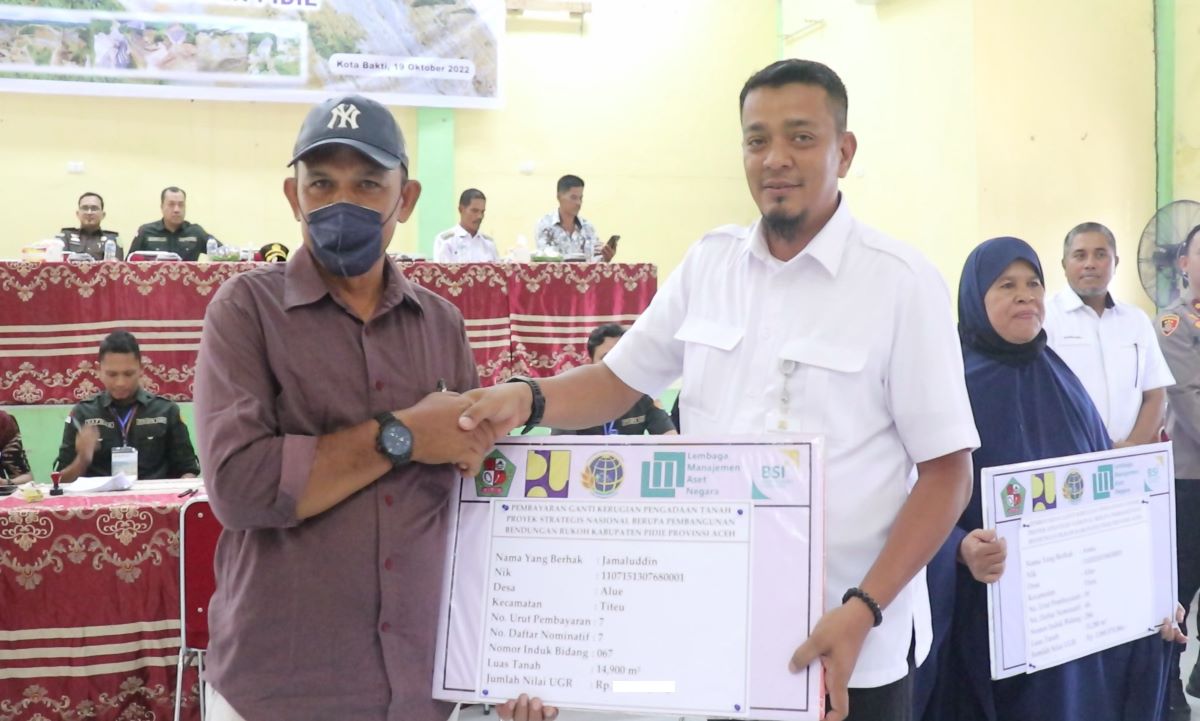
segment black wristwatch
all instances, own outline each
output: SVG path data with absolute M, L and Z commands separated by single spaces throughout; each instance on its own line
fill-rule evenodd
M 391 413 L 385 412 L 374 417 L 380 426 L 377 438 L 377 450 L 387 458 L 395 469 L 403 467 L 411 461 L 413 446 L 413 439 L 411 430 Z
M 522 435 L 528 433 L 542 421 L 545 408 L 545 399 L 541 391 L 538 383 L 533 379 L 523 376 L 514 376 L 505 381 L 510 383 L 515 382 L 519 382 L 527 384 L 530 388 L 532 396 L 530 414 L 522 431 Z

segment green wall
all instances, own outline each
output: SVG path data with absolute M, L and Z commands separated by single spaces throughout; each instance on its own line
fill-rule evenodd
M 457 224 L 458 220 L 456 202 L 460 192 L 455 187 L 455 116 L 453 110 L 441 108 L 420 108 L 417 112 L 418 123 L 416 165 L 413 175 L 422 183 L 422 199 L 417 206 L 418 220 L 418 250 L 425 258 L 432 258 L 434 241 L 437 234 Z

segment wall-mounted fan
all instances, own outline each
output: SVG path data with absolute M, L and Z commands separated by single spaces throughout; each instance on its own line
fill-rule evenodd
M 1144 289 L 1160 311 L 1170 305 L 1179 297 L 1182 286 L 1182 275 L 1177 264 L 1179 248 L 1191 229 L 1200 224 L 1200 202 L 1189 200 L 1177 200 L 1158 210 L 1145 227 L 1139 243 L 1137 256 L 1139 278 Z

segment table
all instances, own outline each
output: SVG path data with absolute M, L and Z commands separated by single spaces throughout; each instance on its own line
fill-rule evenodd
M 70 263 L 0 262 L 0 404 L 72 404 L 91 397 L 102 388 L 93 363 L 99 342 L 112 330 L 125 329 L 137 335 L 143 356 L 143 387 L 175 401 L 191 401 L 204 310 L 220 284 L 260 263 Z M 404 276 L 453 303 L 463 314 L 482 385 L 496 384 L 514 374 L 551 375 L 587 362 L 586 335 L 599 324 L 614 322 L 628 325 L 647 307 L 657 288 L 657 270 L 653 264 L 555 263 L 440 264 L 401 262 Z
M 131 492 L 51 497 L 32 504 L 11 496 L 0 500 L 0 719 L 7 721 L 70 720 L 169 719 L 172 715 L 177 655 L 180 643 L 179 568 L 179 510 L 184 501 L 168 483 L 150 481 Z M 196 673 L 191 667 L 185 680 L 184 716 L 199 719 Z

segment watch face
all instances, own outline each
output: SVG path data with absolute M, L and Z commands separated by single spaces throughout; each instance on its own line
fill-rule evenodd
M 405 427 L 399 424 L 391 424 L 381 430 L 380 444 L 387 455 L 407 457 L 411 451 L 412 441 L 411 432 Z

